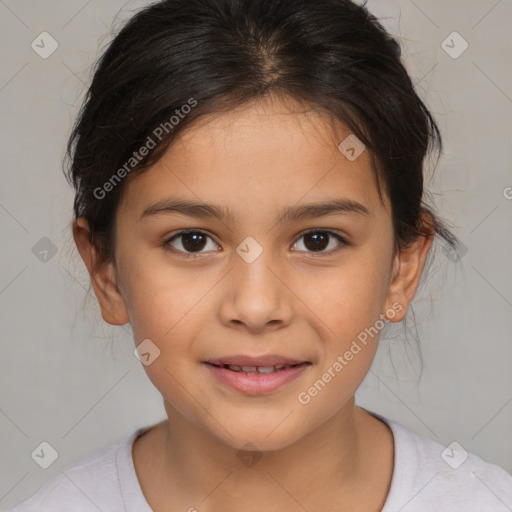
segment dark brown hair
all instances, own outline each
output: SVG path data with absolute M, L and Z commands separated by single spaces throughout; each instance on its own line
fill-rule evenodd
M 115 258 L 113 230 L 117 208 L 127 182 L 159 159 L 177 135 L 204 115 L 225 112 L 271 94 L 293 98 L 344 123 L 369 149 L 380 194 L 380 180 L 390 199 L 396 248 L 407 246 L 420 235 L 437 234 L 453 248 L 457 240 L 424 202 L 424 161 L 431 149 L 438 148 L 438 156 L 443 152 L 440 132 L 432 116 L 417 94 L 400 58 L 400 45 L 367 9 L 348 0 L 163 0 L 148 6 L 134 15 L 112 40 L 96 65 L 93 79 L 68 142 L 66 157 L 70 163 L 65 175 L 75 188 L 74 215 L 88 220 L 92 240 L 105 260 Z M 143 157 L 139 151 L 143 146 L 151 148 Z

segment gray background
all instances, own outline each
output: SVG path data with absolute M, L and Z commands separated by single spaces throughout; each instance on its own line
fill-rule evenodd
M 2 327 L 0 367 L 0 510 L 5 510 L 33 493 L 48 479 L 67 464 L 125 438 L 139 427 L 164 419 L 162 400 L 134 356 L 129 326 L 112 327 L 102 321 L 85 269 L 72 242 L 70 227 L 73 192 L 64 179 L 60 166 L 66 141 L 99 50 L 109 41 L 112 21 L 121 23 L 148 1 L 87 0 L 0 0 L 0 34 L 2 61 L 0 69 L 1 149 L 0 226 L 0 323 Z M 416 324 L 423 354 L 423 374 L 414 339 L 414 330 L 409 330 L 409 345 L 403 342 L 403 331 L 394 330 L 383 340 L 373 367 L 357 395 L 359 404 L 402 423 L 418 433 L 446 445 L 456 440 L 466 449 L 512 472 L 512 340 L 512 235 L 511 115 L 512 111 L 511 34 L 512 4 L 511 0 L 373 0 L 367 5 L 401 41 L 404 60 L 419 92 L 433 112 L 444 136 L 445 152 L 434 174 L 428 170 L 432 201 L 463 242 L 460 264 L 438 245 L 429 278 L 414 300 Z M 51 444 L 60 455 L 48 469 L 41 469 L 30 456 L 43 440 Z M 467 50 L 456 59 L 448 55 L 440 44 L 455 30 L 470 44 Z M 30 45 L 45 30 L 60 46 L 45 60 Z M 57 254 L 41 252 L 55 246 Z

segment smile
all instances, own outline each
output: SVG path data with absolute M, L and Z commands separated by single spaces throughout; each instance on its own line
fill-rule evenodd
M 269 393 L 276 391 L 295 380 L 307 370 L 311 363 L 307 362 L 286 365 L 280 364 L 264 366 L 245 366 L 226 364 L 215 364 L 208 362 L 203 364 L 209 371 L 216 381 L 224 387 L 246 394 L 253 395 Z
M 230 365 L 226 364 L 224 365 L 213 365 L 221 368 L 225 368 L 235 372 L 241 372 L 249 374 L 260 373 L 266 374 L 270 374 L 275 372 L 284 370 L 298 365 L 286 365 L 264 366 L 244 366 Z

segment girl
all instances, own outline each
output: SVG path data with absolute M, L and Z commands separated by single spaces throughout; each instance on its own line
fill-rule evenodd
M 400 46 L 365 7 L 345 0 L 162 0 L 142 10 L 120 31 L 102 57 L 69 142 L 69 177 L 75 188 L 73 238 L 88 270 L 105 322 L 115 325 L 131 324 L 138 356 L 149 378 L 163 396 L 167 420 L 135 431 L 128 439 L 66 468 L 14 511 L 277 511 L 512 511 L 512 476 L 455 445 L 447 448 L 411 432 L 402 425 L 356 406 L 354 394 L 370 369 L 384 323 L 402 321 L 415 294 L 435 236 L 456 247 L 456 239 L 423 201 L 423 162 L 430 149 L 442 146 L 438 127 L 417 94 L 400 59 Z

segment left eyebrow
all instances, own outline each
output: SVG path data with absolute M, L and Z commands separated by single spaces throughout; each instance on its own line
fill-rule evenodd
M 361 203 L 353 200 L 342 198 L 329 200 L 325 202 L 319 202 L 286 207 L 278 213 L 278 222 L 289 222 L 335 214 L 371 216 L 369 209 Z M 141 215 L 139 221 L 146 217 L 164 213 L 177 213 L 198 218 L 215 218 L 219 220 L 224 220 L 233 221 L 233 216 L 229 209 L 216 204 L 169 198 L 157 202 L 147 207 Z
M 371 217 L 369 209 L 361 203 L 350 199 L 341 198 L 323 202 L 311 203 L 297 206 L 287 207 L 280 212 L 278 218 L 279 222 L 287 222 L 313 218 L 334 214 L 359 215 Z

